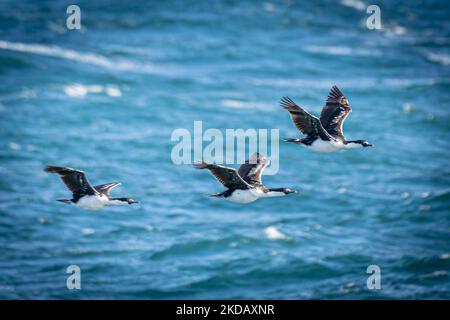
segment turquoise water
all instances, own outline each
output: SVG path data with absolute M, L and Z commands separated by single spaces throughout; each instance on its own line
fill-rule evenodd
M 380 2 L 383 30 L 368 30 L 365 26 L 366 1 L 178 1 L 111 4 L 105 1 L 80 1 L 82 30 L 66 30 L 66 1 L 0 1 L 0 299 L 76 299 L 99 298 L 162 299 L 251 298 L 311 299 L 450 298 L 450 139 L 450 9 L 447 1 L 414 1 Z M 319 154 L 281 141 L 279 174 L 263 178 L 268 187 L 291 187 L 300 191 L 285 198 L 264 199 L 248 205 L 239 205 L 205 196 L 223 189 L 211 176 L 188 165 L 175 166 L 171 161 L 171 132 L 178 128 L 192 129 L 195 120 L 202 120 L 204 128 L 279 128 L 281 138 L 299 136 L 286 113 L 277 105 L 281 96 L 287 95 L 318 115 L 331 85 L 337 84 L 348 98 L 353 110 L 344 127 L 348 139 L 368 139 L 375 147 L 331 154 Z M 138 206 L 108 208 L 91 214 L 54 201 L 69 195 L 59 179 L 42 171 L 45 164 L 64 165 L 84 170 L 93 184 L 120 181 L 124 184 L 112 192 L 114 196 L 131 196 L 141 202 Z M 66 268 L 73 263 L 81 267 L 81 290 L 66 289 Z M 369 290 L 366 285 L 368 265 L 378 265 L 381 270 L 381 290 Z

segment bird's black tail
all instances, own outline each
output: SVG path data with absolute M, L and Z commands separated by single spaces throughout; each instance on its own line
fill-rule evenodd
M 224 196 L 224 192 L 221 193 L 213 194 L 208 195 L 210 196 L 208 197 L 212 197 L 223 198 Z
M 67 204 L 71 204 L 73 202 L 71 200 L 65 199 L 59 199 L 56 201 L 62 202 Z
M 303 142 L 302 139 L 293 138 L 289 138 L 287 139 L 283 139 L 284 141 L 289 142 L 300 144 L 304 143 Z

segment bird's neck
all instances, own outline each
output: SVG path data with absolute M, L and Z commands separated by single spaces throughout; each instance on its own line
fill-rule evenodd
M 124 198 L 111 198 L 107 203 L 107 205 L 128 205 L 129 203 L 128 204 L 128 199 Z
M 347 141 L 347 143 L 345 145 L 345 149 L 352 149 L 357 148 L 361 148 L 364 146 L 358 141 Z
M 264 197 L 279 197 L 284 196 L 286 195 L 282 188 L 276 188 L 274 189 L 268 189 L 268 192 L 264 193 Z

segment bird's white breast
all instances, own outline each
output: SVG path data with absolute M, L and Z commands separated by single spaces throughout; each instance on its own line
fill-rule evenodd
M 343 143 L 340 141 L 325 141 L 320 139 L 316 139 L 310 146 L 306 146 L 306 147 L 311 149 L 314 151 L 324 153 L 334 152 L 344 147 Z
M 256 200 L 261 196 L 262 192 L 258 189 L 250 189 L 242 190 L 238 189 L 233 192 L 231 196 L 227 197 L 226 199 L 230 201 L 239 203 L 243 203 L 243 204 L 252 202 Z
M 84 210 L 93 211 L 95 211 L 101 209 L 105 206 L 108 201 L 108 198 L 104 195 L 86 195 L 88 196 L 84 196 L 78 200 L 78 202 L 74 205 Z

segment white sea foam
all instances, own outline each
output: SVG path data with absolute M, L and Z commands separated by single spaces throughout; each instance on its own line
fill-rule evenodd
M 450 55 L 441 53 L 435 53 L 428 51 L 424 51 L 424 53 L 423 53 L 425 56 L 429 61 L 443 65 L 450 65 Z
M 376 56 L 381 55 L 381 51 L 377 49 L 365 49 L 359 48 L 355 49 L 350 47 L 342 46 L 328 46 L 312 45 L 308 45 L 303 48 L 304 51 L 312 53 L 316 53 L 332 55 L 341 56 L 348 56 L 352 55 L 361 56 Z
M 150 225 L 146 225 L 143 227 L 145 231 L 152 232 L 156 230 L 156 228 Z
M 445 270 L 437 270 L 439 271 L 435 271 L 429 274 L 424 275 L 421 277 L 425 279 L 430 278 L 437 278 L 447 276 L 448 272 Z
M 90 92 L 95 93 L 99 93 L 103 92 L 103 87 L 100 85 L 92 85 L 88 87 Z
M 102 55 L 94 53 L 89 53 L 74 51 L 76 50 L 67 49 L 54 45 L 30 44 L 0 40 L 0 49 L 21 52 L 43 55 L 53 57 L 80 62 L 81 63 L 90 64 L 105 68 L 114 70 L 138 72 L 141 73 L 167 74 L 167 68 L 162 69 L 154 65 L 137 63 L 129 60 L 112 60 Z
M 347 193 L 347 188 L 345 187 L 339 187 L 336 191 L 338 192 L 336 193 L 342 194 Z
M 94 85 L 85 85 L 77 83 L 73 84 L 64 86 L 64 91 L 67 96 L 78 98 L 82 98 L 91 93 L 98 94 L 105 93 L 111 97 L 119 97 L 123 94 L 118 87 L 109 85 L 110 86 Z
M 345 285 L 340 287 L 339 291 L 343 293 L 357 292 L 361 291 L 360 290 L 356 284 L 357 283 L 351 282 L 350 282 L 346 284 Z
M 251 84 L 256 85 L 276 87 L 289 87 L 298 88 L 298 87 L 310 89 L 330 89 L 334 84 L 344 88 L 363 89 L 369 89 L 381 84 L 382 85 L 386 85 L 392 87 L 407 87 L 419 85 L 427 86 L 434 85 L 438 80 L 431 78 L 412 78 L 408 79 L 404 78 L 387 78 L 383 79 L 367 78 L 363 78 L 348 80 L 349 79 L 331 80 L 322 80 L 290 79 L 281 79 L 269 78 L 263 79 L 250 79 Z
M 271 226 L 264 229 L 264 232 L 267 238 L 273 240 L 282 239 L 286 239 L 287 237 L 284 233 L 280 232 L 276 227 L 272 226 Z
M 234 248 L 238 246 L 238 243 L 233 241 L 234 242 L 230 242 L 229 244 L 229 248 L 230 247 Z
M 366 10 L 367 6 L 365 3 L 359 0 L 341 0 L 340 2 L 342 6 L 350 7 L 359 11 L 363 11 Z
M 14 142 L 10 142 L 9 145 L 8 145 L 11 150 L 18 151 L 22 149 L 22 147 L 18 144 Z
M 411 194 L 408 192 L 404 192 L 401 194 L 401 198 L 406 199 L 411 197 Z
M 394 36 L 398 36 L 406 34 L 408 31 L 406 28 L 400 25 L 396 24 L 393 24 L 385 26 L 384 25 L 383 29 L 386 35 L 391 37 Z
M 320 53 L 334 55 L 351 55 L 353 51 L 352 49 L 348 47 L 338 46 L 321 46 L 311 45 L 309 46 L 305 46 L 303 49 L 308 52 L 315 53 Z
M 95 230 L 91 228 L 83 228 L 81 231 L 83 235 L 90 235 L 95 233 Z
M 73 84 L 75 85 L 70 85 L 64 86 L 64 91 L 66 94 L 67 95 L 73 97 L 83 97 L 88 93 L 88 89 L 84 86 L 79 84 Z
M 403 112 L 405 113 L 409 113 L 413 112 L 414 109 L 412 104 L 410 103 L 404 103 L 403 106 Z
M 122 93 L 117 87 L 112 86 L 108 86 L 107 88 L 106 86 L 106 91 L 107 95 L 111 96 L 112 97 L 119 97 L 123 94 Z
M 420 79 L 420 78 L 415 79 L 409 78 L 411 79 L 393 78 L 382 79 L 382 83 L 388 86 L 393 87 L 409 87 L 419 85 L 430 86 L 435 84 L 436 83 L 436 79 L 428 78 L 424 78 Z
M 422 192 L 421 194 L 421 198 L 429 198 L 427 197 L 431 196 L 432 193 L 427 191 L 426 192 Z
M 450 253 L 445 253 L 441 255 L 440 258 L 444 260 L 450 259 Z
M 419 207 L 419 211 L 425 212 L 423 211 L 429 211 L 431 210 L 431 206 L 429 205 L 420 205 Z
M 38 223 L 43 224 L 46 222 L 46 219 L 42 217 L 37 217 L 36 219 Z
M 274 109 L 272 105 L 256 103 L 252 102 L 247 102 L 236 100 L 226 99 L 221 101 L 222 105 L 223 106 L 227 108 L 240 109 L 252 109 L 266 110 Z

